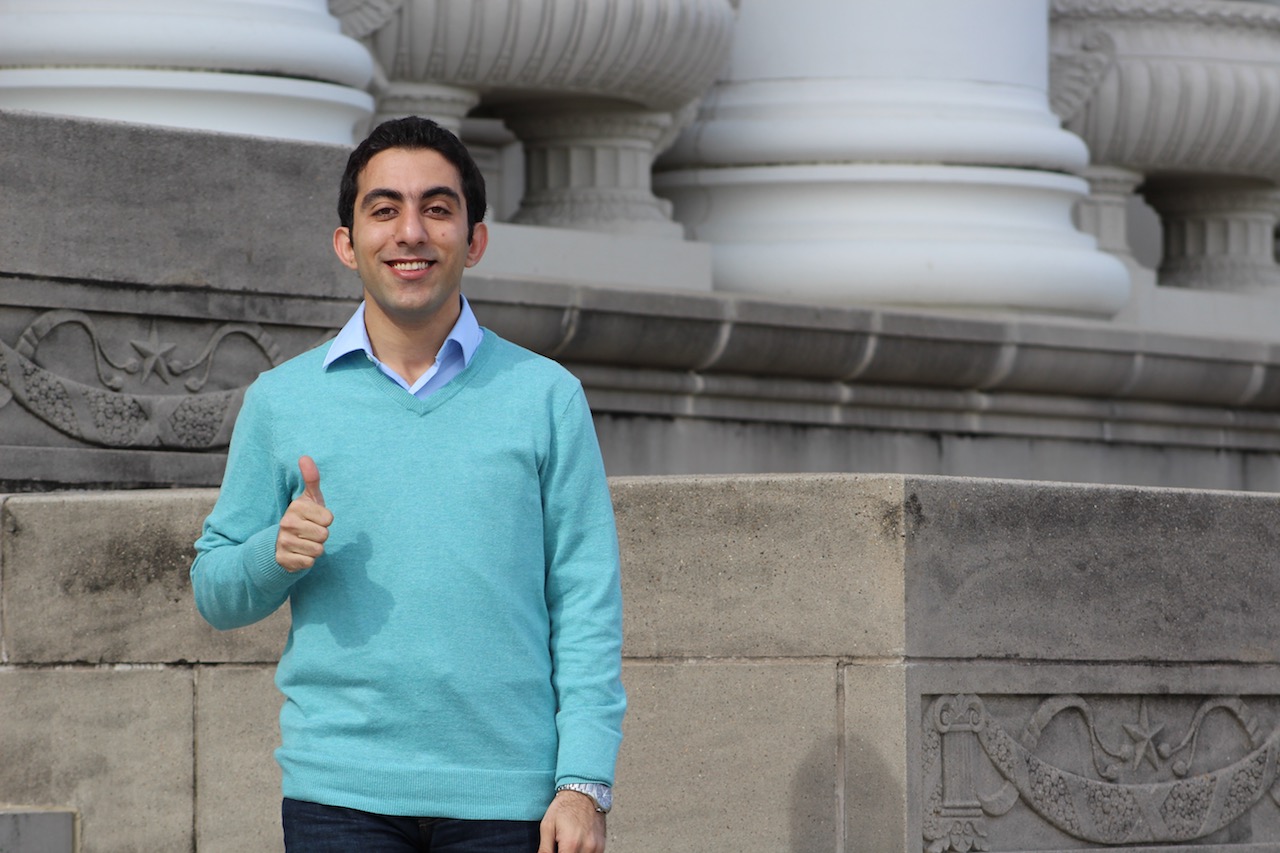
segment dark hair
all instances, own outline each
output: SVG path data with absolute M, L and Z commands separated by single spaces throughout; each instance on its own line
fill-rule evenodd
M 349 157 L 341 180 L 338 203 L 338 214 L 341 225 L 350 229 L 353 225 L 358 175 L 376 154 L 389 149 L 428 149 L 436 151 L 458 169 L 468 220 L 468 243 L 472 239 L 475 224 L 483 219 L 486 211 L 486 195 L 484 179 L 478 167 L 465 146 L 454 134 L 431 120 L 415 116 L 386 121 L 375 128 L 364 141 L 358 145 Z

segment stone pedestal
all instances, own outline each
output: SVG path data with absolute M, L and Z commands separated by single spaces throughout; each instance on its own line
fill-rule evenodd
M 1149 181 L 1142 194 L 1161 215 L 1164 228 L 1165 253 L 1159 272 L 1160 283 L 1167 286 L 1239 291 L 1266 291 L 1280 287 L 1280 267 L 1276 263 L 1275 238 L 1277 221 L 1280 216 L 1280 191 L 1270 182 L 1235 179 L 1204 180 L 1167 178 Z
M 526 110 L 508 112 L 506 123 L 523 142 L 526 154 L 526 189 L 514 222 L 641 236 L 681 238 L 684 229 L 670 219 L 670 203 L 655 197 L 651 190 L 651 168 L 659 141 L 667 136 L 673 122 L 670 113 L 575 107 L 571 103 L 557 107 L 535 102 Z
M 838 301 L 1020 308 L 1107 315 L 1122 307 L 1128 295 L 1128 274 L 1070 222 L 1071 207 L 1087 190 L 1083 180 L 1065 173 L 1083 169 L 1087 156 L 1082 141 L 1061 129 L 1047 105 L 1047 6 L 1041 2 L 987 0 L 952 3 L 808 0 L 802 4 L 765 0 L 742 7 L 727 72 L 704 100 L 695 121 L 663 159 L 655 183 L 691 236 L 714 244 L 717 289 Z
M 428 117 L 456 134 L 461 134 L 464 117 L 480 102 L 479 92 L 467 88 L 406 81 L 385 82 L 380 88 L 375 125 L 387 120 L 413 115 Z
M 1128 238 L 1128 201 L 1144 178 L 1141 174 L 1128 170 L 1111 167 L 1089 166 L 1083 172 L 1090 185 L 1090 194 L 1078 204 L 1076 214 L 1081 230 L 1093 236 L 1097 241 L 1098 248 L 1120 259 L 1132 272 L 1136 264 Z
M 341 32 L 322 0 L 188 0 L 179 5 L 162 0 L 126 0 L 108 5 L 87 0 L 18 0 L 0 7 L 0 109 L 16 109 L 317 142 L 349 144 L 362 133 L 372 112 L 372 99 L 362 90 L 372 76 L 373 64 L 362 46 Z

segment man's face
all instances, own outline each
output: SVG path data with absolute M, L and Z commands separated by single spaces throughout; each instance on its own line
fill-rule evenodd
M 458 170 L 435 150 L 394 148 L 377 153 L 359 174 L 352 228 L 339 227 L 334 236 L 334 249 L 344 265 L 358 272 L 364 286 L 367 313 L 374 313 L 404 329 L 424 325 L 442 314 L 456 315 L 462 272 L 480 260 L 488 240 L 484 223 L 477 223 L 470 244 L 467 239 L 467 217 Z

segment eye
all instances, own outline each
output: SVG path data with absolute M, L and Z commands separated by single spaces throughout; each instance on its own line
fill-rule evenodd
M 385 219 L 395 215 L 395 209 L 389 206 L 380 206 L 371 211 L 371 216 L 377 219 Z
M 451 214 L 451 209 L 445 205 L 441 204 L 432 204 L 426 208 L 426 212 L 431 215 L 438 216 L 447 216 Z

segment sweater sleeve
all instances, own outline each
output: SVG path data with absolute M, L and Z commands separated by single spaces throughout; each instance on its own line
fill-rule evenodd
M 600 782 L 612 785 L 626 700 L 621 681 L 622 611 L 618 544 L 611 499 L 591 415 L 579 386 L 553 428 L 550 450 L 542 470 L 542 486 L 548 603 L 558 739 L 556 785 L 572 782 Z
M 280 461 L 275 458 L 271 438 L 269 407 L 260 399 L 261 393 L 256 384 L 248 389 L 233 432 L 225 475 L 219 497 L 195 545 L 197 555 L 191 568 L 191 581 L 197 609 L 212 626 L 221 630 L 245 626 L 271 615 L 287 598 L 291 586 L 307 572 L 288 573 L 275 560 L 275 544 L 279 521 L 291 498 Z

